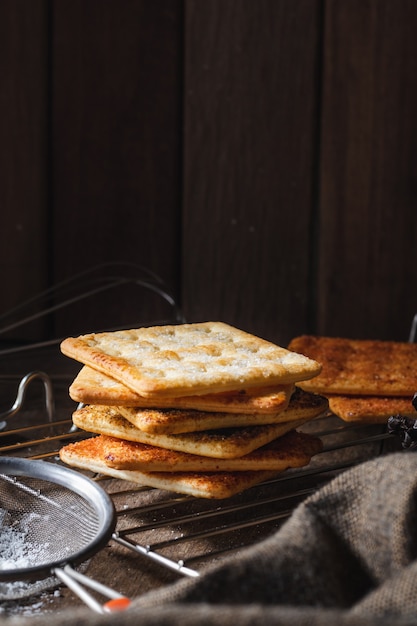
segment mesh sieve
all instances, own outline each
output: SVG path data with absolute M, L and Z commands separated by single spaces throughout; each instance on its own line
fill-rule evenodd
M 93 481 L 79 473 L 49 462 L 8 457 L 0 459 L 0 599 L 7 600 L 32 595 L 63 580 L 77 593 L 78 584 L 67 581 L 73 571 L 75 578 L 83 576 L 71 568 L 84 563 L 107 544 L 114 531 L 116 517 L 112 501 L 106 492 Z M 101 590 L 105 587 L 92 581 L 89 586 Z M 111 598 L 120 598 L 120 594 L 109 592 Z M 96 603 L 92 600 L 90 606 L 97 608 Z

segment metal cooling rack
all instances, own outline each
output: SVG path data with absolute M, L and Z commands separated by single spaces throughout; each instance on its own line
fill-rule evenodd
M 347 424 L 332 414 L 327 413 L 305 425 L 300 429 L 322 438 L 324 449 L 304 468 L 288 470 L 275 478 L 226 500 L 210 500 L 194 498 L 99 476 L 94 476 L 112 496 L 116 508 L 118 521 L 115 536 L 109 549 L 134 553 L 155 564 L 158 570 L 174 572 L 179 576 L 197 577 L 205 566 L 257 542 L 275 531 L 287 519 L 298 504 L 323 484 L 350 467 L 399 447 L 397 440 L 386 432 L 386 425 L 367 425 Z M 59 463 L 58 451 L 63 445 L 89 435 L 73 427 L 71 413 L 76 407 L 58 400 L 57 389 L 66 396 L 70 381 L 67 376 L 54 373 L 53 377 L 40 370 L 33 370 L 17 381 L 15 376 L 0 375 L 0 384 L 15 388 L 15 399 L 6 410 L 0 413 L 0 454 L 43 460 L 47 462 Z M 58 341 L 31 344 L 26 348 L 9 348 L 0 350 L 0 359 L 28 350 L 32 353 Z M 184 321 L 174 301 L 158 284 L 152 290 L 158 292 L 172 307 L 175 321 Z M 415 342 L 417 314 L 412 323 L 409 340 Z M 124 281 L 122 277 L 102 283 L 98 288 L 107 289 L 115 282 Z M 64 297 L 55 307 L 63 307 L 74 299 L 73 295 Z M 134 278 L 135 284 L 149 288 L 148 281 Z M 16 324 L 7 323 L 5 329 L 15 328 Z M 92 286 L 87 295 L 93 295 L 96 287 Z M 33 318 L 27 315 L 19 325 Z M 49 292 L 43 295 L 50 298 Z
M 210 500 L 193 498 L 100 476 L 94 476 L 113 497 L 118 518 L 116 543 L 184 576 L 198 576 L 204 564 L 236 551 L 259 540 L 275 530 L 291 513 L 300 502 L 320 486 L 344 470 L 361 461 L 379 455 L 393 444 L 393 437 L 387 433 L 384 425 L 349 425 L 332 415 L 327 413 L 302 427 L 304 431 L 317 435 L 323 440 L 324 448 L 306 468 L 288 470 L 276 478 L 226 500 Z M 20 380 L 14 405 L 0 415 L 3 426 L 0 436 L 0 453 L 59 463 L 58 451 L 65 444 L 90 435 L 73 427 L 70 410 L 64 419 L 58 419 L 52 380 L 45 373 L 34 371 Z M 43 386 L 38 398 L 36 411 L 28 410 L 25 400 L 29 387 L 34 385 L 35 381 L 41 382 Z

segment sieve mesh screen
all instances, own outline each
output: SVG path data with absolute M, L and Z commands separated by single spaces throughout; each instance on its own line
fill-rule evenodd
M 108 543 L 113 534 L 116 520 L 113 502 L 106 492 L 94 482 L 81 474 L 55 464 L 42 461 L 8 457 L 2 457 L 0 461 L 0 600 L 23 598 L 60 584 L 62 567 L 84 569 L 90 558 Z
M 72 490 L 42 479 L 26 477 L 14 480 L 9 477 L 2 476 L 0 482 L 0 570 L 12 569 L 21 570 L 29 567 L 46 566 L 57 561 L 69 559 L 93 541 L 101 526 L 97 511 L 89 502 Z

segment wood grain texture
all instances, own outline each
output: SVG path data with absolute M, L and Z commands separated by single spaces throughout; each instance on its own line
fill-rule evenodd
M 3 313 L 32 296 L 45 287 L 48 279 L 47 272 L 48 207 L 47 198 L 47 40 L 48 20 L 46 2 L 39 0 L 27 3 L 22 0 L 6 0 L 0 3 L 0 70 L 1 78 L 0 115 L 0 167 L 1 175 L 0 196 L 1 218 L 0 241 L 0 282 L 2 289 L 0 300 L 0 313 Z M 42 325 L 33 324 L 19 330 L 21 336 L 32 337 L 42 332 Z M 12 320 L 8 318 L 0 327 L 4 328 Z M 9 337 L 9 333 L 0 337 Z
M 417 235 L 416 188 L 417 146 L 417 91 L 415 79 L 417 71 L 417 3 L 410 1 L 353 0 L 347 3 L 327 0 L 325 22 L 322 128 L 322 147 L 320 173 L 321 201 L 318 290 L 318 332 L 352 337 L 406 340 L 410 323 L 417 308 L 415 293 L 417 270 L 415 259 Z
M 365 338 L 405 340 L 417 306 L 414 291 L 417 271 L 414 256 L 417 238 L 416 195 L 416 137 L 417 3 L 412 0 L 257 0 L 124 0 L 101 0 L 99 10 L 96 0 L 5 0 L 0 7 L 2 94 L 0 101 L 0 141 L 2 227 L 0 231 L 0 277 L 3 287 L 0 314 L 45 287 L 99 265 L 97 272 L 76 280 L 81 291 L 115 280 L 119 286 L 74 305 L 58 308 L 43 325 L 30 328 L 31 337 L 59 336 L 163 320 L 173 311 L 158 297 L 137 287 L 142 265 L 162 277 L 169 291 L 181 300 L 187 321 L 222 320 L 284 345 L 296 334 L 315 333 Z
M 182 288 L 186 317 L 195 321 L 204 318 L 221 319 L 272 340 L 286 342 L 297 329 L 309 327 L 308 287 L 311 246 L 310 228 L 313 210 L 313 187 L 317 92 L 317 59 L 319 28 L 319 2 L 262 0 L 255 2 L 237 0 L 204 2 L 197 0 L 187 0 L 185 4 L 185 90 L 183 267 Z
M 55 210 L 54 237 L 55 280 L 59 280 L 79 271 L 103 262 L 129 262 L 151 269 L 165 280 L 170 291 L 176 291 L 178 283 L 177 266 L 180 199 L 180 101 L 181 2 L 166 0 L 155 3 L 144 0 L 127 0 L 121 3 L 116 0 L 63 0 L 54 4 L 53 35 L 53 175 L 54 183 L 53 194 Z M 132 287 L 128 290 L 115 289 L 107 299 L 98 297 L 72 312 L 72 317 L 79 317 L 79 327 L 105 327 L 144 322 L 147 316 L 166 314 L 166 308 L 148 292 Z

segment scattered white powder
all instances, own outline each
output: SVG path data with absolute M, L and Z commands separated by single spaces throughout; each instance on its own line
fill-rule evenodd
M 50 516 L 31 512 L 14 518 L 10 512 L 0 508 L 0 570 L 10 570 L 31 567 L 38 565 L 45 560 L 45 555 L 48 551 L 49 542 L 41 543 L 36 541 L 36 529 L 38 525 L 43 526 Z M 45 604 L 51 603 L 51 596 L 41 592 L 56 586 L 57 581 L 53 576 L 39 581 L 28 582 L 23 580 L 18 580 L 10 582 L 0 582 L 0 615 L 37 616 L 45 613 Z M 55 590 L 54 595 L 59 595 L 59 590 Z
M 0 569 L 4 570 L 16 568 L 18 569 L 33 566 L 38 562 L 38 557 L 42 549 L 40 546 L 26 540 L 26 534 L 13 528 L 2 528 L 0 532 Z
M 4 601 L 0 602 L 0 616 L 7 618 L 12 617 L 31 617 L 38 618 L 52 613 L 56 614 L 56 610 L 53 604 L 54 598 L 59 597 L 60 593 L 55 591 L 54 594 L 42 593 L 40 597 L 34 598 L 22 599 L 11 601 Z
M 18 521 L 14 521 L 10 525 L 6 522 L 8 514 L 6 510 L 0 509 L 0 570 L 19 569 L 37 565 L 42 554 L 47 546 L 28 540 L 28 530 L 35 521 L 41 521 L 41 516 L 33 513 L 24 514 Z

